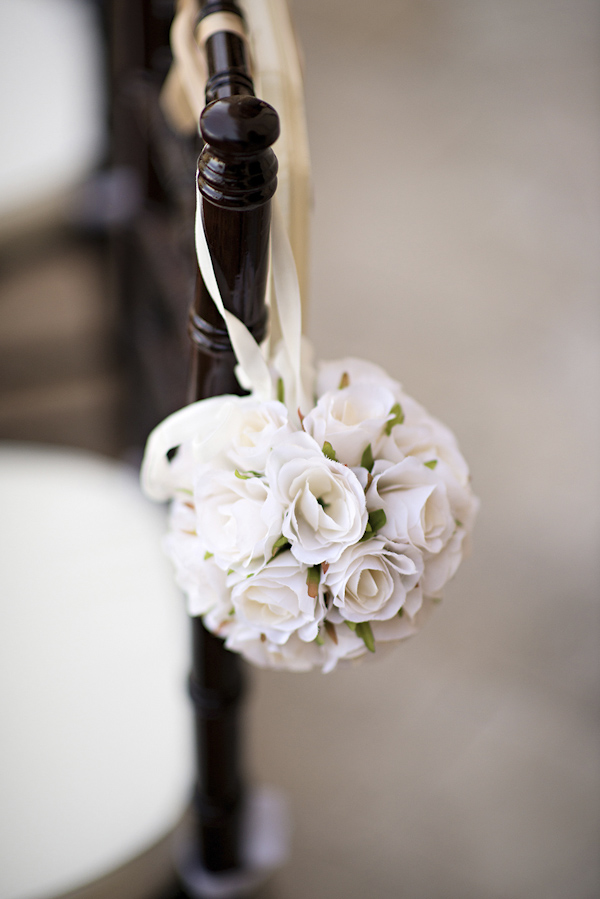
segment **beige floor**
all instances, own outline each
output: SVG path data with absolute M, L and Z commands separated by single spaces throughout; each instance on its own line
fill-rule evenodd
M 599 352 L 597 247 L 599 227 L 598 6 L 585 0 L 294 0 L 295 16 L 306 59 L 308 109 L 314 168 L 315 204 L 311 334 L 323 359 L 354 353 L 380 362 L 458 435 L 483 504 L 473 551 L 425 631 L 386 660 L 326 676 L 255 672 L 248 719 L 248 766 L 257 781 L 280 785 L 289 793 L 295 826 L 293 857 L 269 890 L 270 899 L 588 899 L 600 896 L 600 763 L 598 718 Z M 98 266 L 86 251 L 74 250 L 67 281 L 55 271 L 53 256 L 10 288 L 0 308 L 6 378 L 16 380 L 0 403 L 0 433 L 47 439 L 49 425 L 60 421 L 66 440 L 111 451 L 117 390 L 105 350 L 106 322 L 96 318 L 104 287 L 84 290 Z M 63 340 L 77 341 L 82 357 L 71 357 L 70 379 L 40 395 L 19 372 L 20 346 L 50 291 L 53 313 L 41 330 L 54 333 L 55 361 Z M 32 316 L 22 316 L 25 296 L 32 298 Z M 65 300 L 66 291 L 81 299 L 77 308 Z
M 311 333 L 323 358 L 355 353 L 380 362 L 458 434 L 482 502 L 473 551 L 426 630 L 389 659 L 349 672 L 309 676 L 256 674 L 252 721 L 252 767 L 259 777 L 286 787 L 291 793 L 296 825 L 293 862 L 277 881 L 276 899 L 360 899 L 588 899 L 600 895 L 599 848 L 600 779 L 598 717 L 599 376 L 598 331 L 598 6 L 584 0 L 373 0 L 295 0 L 295 16 L 306 57 L 307 99 L 315 181 L 314 253 Z

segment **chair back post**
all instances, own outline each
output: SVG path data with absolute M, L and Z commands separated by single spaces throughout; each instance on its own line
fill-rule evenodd
M 243 32 L 243 18 L 237 3 L 226 0 L 209 0 L 201 5 L 200 30 L 204 29 L 208 74 L 205 109 L 199 123 L 205 144 L 198 161 L 198 186 L 203 202 L 204 228 L 224 306 L 242 320 L 260 343 L 266 332 L 267 315 L 264 301 L 268 267 L 270 203 L 276 187 L 277 162 L 271 146 L 279 135 L 279 121 L 274 109 L 254 96 Z M 193 666 L 189 687 L 196 710 L 197 778 L 195 797 L 198 850 L 205 870 L 221 872 L 244 868 L 241 832 L 244 798 L 239 723 L 243 676 L 241 658 L 225 649 L 223 641 L 206 630 L 200 618 L 193 618 Z M 223 394 L 243 394 L 234 374 L 236 361 L 225 325 L 198 273 L 194 302 L 190 315 L 189 332 L 193 347 L 190 401 Z

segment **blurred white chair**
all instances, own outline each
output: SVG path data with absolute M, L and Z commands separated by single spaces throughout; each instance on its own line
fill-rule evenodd
M 0 145 L 0 225 L 4 230 L 55 214 L 67 203 L 69 189 L 79 184 L 90 174 L 105 148 L 103 113 L 102 43 L 93 4 L 79 0 L 4 0 L 0 5 L 0 31 L 3 35 L 5 48 L 0 61 L 0 115 L 5 138 Z
M 160 894 L 172 879 L 168 836 L 184 812 L 193 780 L 191 717 L 185 690 L 189 661 L 187 616 L 160 546 L 165 514 L 142 498 L 134 471 L 104 458 L 75 450 L 0 443 L 0 899 L 47 899 L 68 893 L 82 899 L 149 899 Z M 7 139 L 0 145 L 0 239 L 64 217 L 75 190 L 90 176 L 105 150 L 102 45 L 94 4 L 83 0 L 5 0 L 0 3 L 0 28 L 6 46 L 0 62 L 0 114 Z
M 0 752 L 0 896 L 4 899 L 48 899 L 75 890 L 75 896 L 138 899 L 158 896 L 172 875 L 164 839 L 183 813 L 192 779 L 190 719 L 185 687 L 188 666 L 187 619 L 168 564 L 160 549 L 165 513 L 142 498 L 135 473 L 123 465 L 82 451 L 4 444 L 0 449 L 0 712 L 3 733 Z

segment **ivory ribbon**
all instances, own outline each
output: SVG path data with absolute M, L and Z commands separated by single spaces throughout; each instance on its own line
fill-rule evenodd
M 198 0 L 177 0 L 176 12 L 171 31 L 171 40 L 174 62 L 164 84 L 160 99 L 161 108 L 172 128 L 181 133 L 191 135 L 196 131 L 199 117 L 205 105 L 204 90 L 207 77 L 204 48 L 200 45 L 209 35 L 222 28 L 247 37 L 246 48 L 257 94 L 272 105 L 278 112 L 281 122 L 281 134 L 274 147 L 279 163 L 278 197 L 292 246 L 304 304 L 308 295 L 308 240 L 311 199 L 309 155 L 305 119 L 301 69 L 295 37 L 286 0 L 243 0 L 244 20 L 232 13 L 213 13 L 195 25 L 199 12 Z M 273 320 L 271 332 L 273 341 L 279 337 L 278 322 Z M 246 36 L 244 22 L 249 28 Z
M 236 358 L 250 384 L 252 390 L 260 400 L 270 400 L 272 393 L 272 382 L 267 363 L 259 345 L 246 326 L 232 313 L 225 309 L 217 282 L 205 232 L 202 210 L 203 204 L 198 188 L 196 192 L 197 197 L 195 229 L 196 251 L 201 274 L 208 291 L 225 322 Z
M 223 12 L 215 12 L 201 19 L 196 31 L 196 37 L 199 43 L 203 44 L 214 34 L 218 32 L 225 31 L 234 33 L 244 39 L 248 38 L 241 17 L 233 13 Z
M 261 347 L 244 324 L 224 307 L 207 242 L 202 212 L 202 198 L 198 189 L 195 231 L 198 262 L 203 279 L 209 293 L 225 322 L 234 352 L 244 375 L 244 385 L 252 389 L 252 395 L 247 397 L 219 396 L 198 401 L 175 412 L 155 428 L 148 439 L 141 474 L 143 489 L 148 496 L 161 501 L 171 498 L 179 485 L 167 457 L 168 451 L 184 442 L 193 441 L 194 455 L 199 462 L 214 442 L 226 442 L 229 424 L 235 405 L 275 399 L 274 380 Z M 300 369 L 301 339 L 301 319 L 300 296 L 292 251 L 278 204 L 274 199 L 271 232 L 271 259 L 273 304 L 280 320 L 285 361 L 281 373 L 284 383 L 285 404 L 291 419 L 297 421 L 298 409 L 308 410 L 302 387 Z
M 279 205 L 275 196 L 272 206 L 271 239 L 272 304 L 279 319 L 288 371 L 283 372 L 285 403 L 290 414 L 295 417 L 299 408 L 307 409 L 301 381 L 301 337 L 302 331 L 300 294 L 293 254 Z M 238 363 L 244 374 L 245 383 L 257 398 L 266 401 L 274 397 L 273 380 L 262 349 L 245 325 L 232 313 L 225 309 L 217 282 L 205 232 L 202 211 L 202 197 L 197 189 L 197 199 L 195 233 L 198 262 L 205 285 L 218 310 L 224 319 Z
M 161 107 L 167 118 L 174 127 L 184 133 L 192 133 L 197 129 L 198 121 L 205 104 L 205 86 L 207 78 L 206 61 L 204 51 L 199 47 L 194 34 L 194 26 L 198 13 L 197 0 L 179 0 L 170 33 L 170 40 L 174 61 L 165 81 L 160 99 Z

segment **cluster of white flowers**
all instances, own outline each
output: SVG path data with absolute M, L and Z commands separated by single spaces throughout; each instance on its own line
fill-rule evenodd
M 208 426 L 203 402 L 186 408 L 187 434 L 169 464 L 168 494 L 173 499 L 166 547 L 193 615 L 201 615 L 207 628 L 224 639 L 227 647 L 260 666 L 300 671 L 317 667 L 329 672 L 342 660 L 355 659 L 415 633 L 464 556 L 477 508 L 466 465 L 452 433 L 403 392 L 401 386 L 376 365 L 353 359 L 321 364 L 313 381 L 315 406 L 303 417 L 292 419 L 282 400 L 263 402 L 252 396 L 220 398 Z

